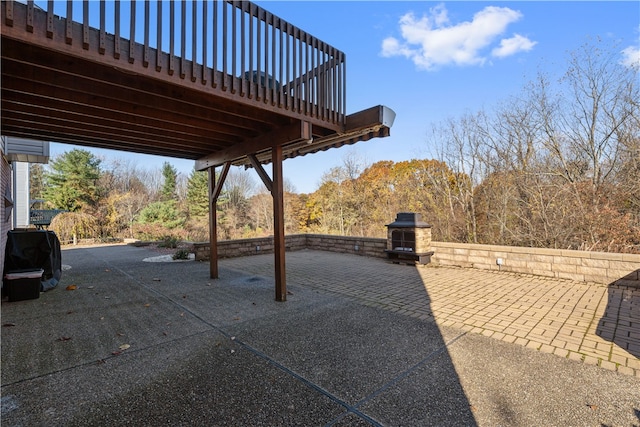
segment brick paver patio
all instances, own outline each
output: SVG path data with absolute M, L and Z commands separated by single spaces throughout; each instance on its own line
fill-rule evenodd
M 379 259 L 317 251 L 306 250 L 287 253 L 287 284 L 294 293 L 296 286 L 305 286 L 350 297 L 368 305 L 423 319 L 434 321 L 437 325 L 448 326 L 475 333 L 633 376 L 640 377 L 640 289 L 554 279 L 518 274 L 448 267 L 415 267 L 390 263 Z M 251 258 L 249 263 L 246 258 L 221 259 L 221 266 L 265 276 L 273 276 L 273 255 L 260 255 Z

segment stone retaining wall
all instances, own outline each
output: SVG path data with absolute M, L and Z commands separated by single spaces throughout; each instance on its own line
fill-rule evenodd
M 226 258 L 256 255 L 267 253 L 274 253 L 274 248 L 273 237 L 266 237 L 262 238 L 244 239 L 218 241 L 218 256 L 221 258 Z M 307 243 L 306 235 L 289 235 L 285 237 L 285 246 L 287 251 L 293 251 L 307 248 Z M 209 242 L 201 242 L 197 243 L 193 243 L 193 250 L 197 260 L 204 261 L 208 261 L 209 257 Z
M 454 266 L 520 273 L 589 282 L 627 286 L 640 287 L 640 255 L 581 251 L 471 244 L 432 242 L 431 249 L 435 252 L 431 259 L 433 265 Z M 310 234 L 300 234 L 285 236 L 286 251 L 310 249 L 353 254 L 372 257 L 386 258 L 386 239 Z M 244 256 L 266 253 L 273 253 L 273 237 L 222 241 L 218 242 L 218 253 L 221 258 Z M 197 260 L 209 260 L 209 242 L 192 244 Z M 498 258 L 503 263 L 498 265 Z
M 306 248 L 311 249 L 353 254 L 372 257 L 387 258 L 385 251 L 386 247 L 386 239 L 339 236 L 327 235 L 308 234 Z
M 640 255 L 552 249 L 485 245 L 432 242 L 432 248 L 435 252 L 433 259 L 439 264 L 491 270 L 497 270 L 589 282 L 608 284 L 615 282 L 620 285 L 640 287 Z M 502 265 L 498 265 L 498 259 L 502 260 Z

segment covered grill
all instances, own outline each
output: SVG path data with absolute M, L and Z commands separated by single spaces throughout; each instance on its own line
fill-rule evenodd
M 431 226 L 422 220 L 421 214 L 417 213 L 404 212 L 397 214 L 396 219 L 393 223 L 386 225 L 388 229 L 387 236 L 387 247 L 386 251 L 388 258 L 397 263 L 401 261 L 405 262 L 410 261 L 420 264 L 426 264 L 430 263 L 430 258 L 434 253 L 431 249 Z

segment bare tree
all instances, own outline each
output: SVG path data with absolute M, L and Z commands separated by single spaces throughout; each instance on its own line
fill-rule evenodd
M 544 135 L 543 143 L 549 154 L 548 161 L 552 175 L 562 178 L 571 190 L 565 203 L 571 202 L 579 215 L 571 219 L 578 225 L 570 245 L 590 249 L 604 249 L 612 243 L 609 222 L 622 213 L 617 209 L 611 209 L 611 195 L 617 191 L 614 180 L 615 172 L 621 168 L 622 153 L 626 149 L 624 136 L 637 129 L 636 119 L 638 108 L 638 70 L 623 66 L 618 59 L 619 53 L 616 45 L 608 45 L 598 40 L 597 44 L 586 44 L 571 54 L 568 70 L 559 82 L 559 88 L 554 91 L 548 81 L 540 79 L 536 90 L 532 95 L 537 106 L 538 120 L 543 125 Z
M 273 218 L 273 199 L 271 194 L 266 189 L 251 197 L 249 213 L 253 229 L 258 233 L 262 232 L 268 234 L 273 233 L 273 227 L 274 223 Z
M 435 128 L 432 143 L 439 147 L 438 156 L 455 171 L 455 186 L 448 188 L 440 184 L 432 188 L 447 202 L 453 225 L 457 215 L 463 215 L 467 241 L 598 250 L 625 249 L 640 243 L 639 176 L 640 132 L 638 106 L 638 68 L 629 68 L 620 63 L 616 46 L 599 42 L 595 46 L 588 43 L 570 55 L 567 72 L 555 82 L 542 73 L 527 86 L 520 97 L 515 97 L 502 104 L 491 114 L 483 112 L 446 121 Z M 432 176 L 434 184 L 445 180 Z M 463 236 L 451 236 L 458 241 Z
M 431 175 L 434 184 L 453 180 L 452 185 L 433 185 L 434 191 L 440 192 L 449 209 L 449 213 L 454 220 L 459 213 L 463 216 L 461 222 L 463 229 L 454 233 L 453 239 L 474 243 L 478 243 L 478 233 L 474 189 L 486 176 L 486 157 L 483 124 L 486 118 L 483 111 L 473 115 L 468 113 L 459 119 L 450 118 L 440 125 L 434 128 L 433 139 L 432 143 L 437 147 L 438 159 L 448 165 L 453 174 L 448 177 Z M 440 174 L 446 171 L 440 170 Z
M 256 186 L 255 182 L 250 175 L 251 171 L 235 168 L 230 170 L 223 185 L 224 199 L 224 203 L 238 209 L 243 208 L 250 196 L 254 193 Z

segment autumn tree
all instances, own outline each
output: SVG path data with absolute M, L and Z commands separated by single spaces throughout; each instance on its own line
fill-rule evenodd
M 397 187 L 397 183 L 395 179 L 394 167 L 395 163 L 391 161 L 386 160 L 374 163 L 365 169 L 358 178 L 363 192 L 364 204 L 364 208 L 367 212 L 366 236 L 383 237 L 385 234 L 382 225 L 387 224 L 395 218 L 396 213 L 402 211 L 401 202 L 397 199 L 395 191 Z
M 96 213 L 102 228 L 102 234 L 106 237 L 134 237 L 133 226 L 140 212 L 149 202 L 149 191 L 141 179 L 144 175 L 144 171 L 139 170 L 134 162 L 126 159 L 116 158 L 102 160 L 103 170 L 99 182 L 99 186 L 102 190 Z
M 81 212 L 66 212 L 56 215 L 52 220 L 50 226 L 50 230 L 55 232 L 61 242 L 73 242 L 75 245 L 79 239 L 89 239 L 94 238 L 100 233 L 100 227 L 96 218 L 92 215 Z
M 422 213 L 425 220 L 434 225 L 434 236 L 441 240 L 451 240 L 448 233 L 447 219 L 451 216 L 447 207 L 450 203 L 451 197 L 447 198 L 454 187 L 453 181 L 454 177 L 447 165 L 440 161 L 427 159 L 413 159 L 396 163 L 389 161 L 382 161 L 375 163 L 366 169 L 358 178 L 364 224 L 365 235 L 378 237 L 382 237 L 386 234 L 383 225 L 393 221 L 397 212 L 410 211 Z
M 306 195 L 297 194 L 294 188 L 294 191 L 285 190 L 284 197 L 284 216 L 285 234 L 294 234 L 307 229 L 308 217 L 306 207 Z
M 366 213 L 363 188 L 357 179 L 366 167 L 366 163 L 354 152 L 349 152 L 343 157 L 341 166 L 334 167 L 322 175 L 320 188 L 308 198 L 306 203 L 313 208 L 314 212 L 310 215 L 319 232 L 346 235 L 364 235 L 363 221 Z

